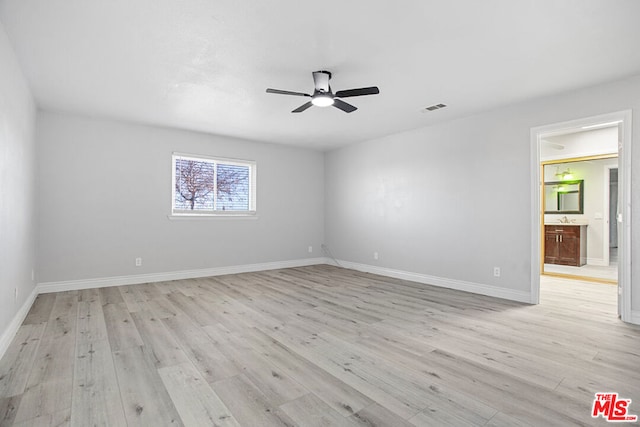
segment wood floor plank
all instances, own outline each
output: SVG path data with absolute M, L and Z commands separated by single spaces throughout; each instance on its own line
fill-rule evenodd
M 172 292 L 165 297 L 172 303 L 171 304 L 190 317 L 201 326 L 218 324 L 218 319 L 209 310 L 196 303 L 196 299 L 190 296 L 186 296 L 181 292 Z
M 231 325 L 240 323 L 250 327 L 255 324 L 267 325 L 271 327 L 278 327 L 283 325 L 283 322 L 272 316 L 261 313 L 244 302 L 232 299 L 228 299 L 223 303 L 215 307 L 216 313 L 211 313 L 216 316 L 216 321 L 209 325 L 214 325 L 219 323 L 225 325 Z M 206 309 L 206 305 L 202 300 L 197 303 Z M 207 305 L 211 308 L 210 304 Z
M 500 412 L 498 412 L 492 419 L 487 422 L 486 427 L 529 427 L 535 426 L 533 425 Z
M 414 425 L 402 419 L 384 407 L 376 403 L 358 412 L 350 417 L 350 420 L 354 421 L 357 425 L 369 427 L 370 426 L 383 426 L 406 427 L 412 427 Z
M 212 384 L 214 390 L 224 403 L 230 410 L 235 419 L 243 426 L 279 427 L 286 426 L 296 426 L 295 422 L 283 411 L 271 404 L 266 396 L 247 378 L 243 375 L 238 375 L 233 377 L 221 380 Z
M 203 328 L 214 341 L 219 351 L 225 355 L 266 397 L 273 406 L 277 406 L 283 403 L 305 395 L 309 392 L 293 379 L 283 370 L 271 363 L 257 352 L 241 337 L 219 325 Z
M 428 411 L 428 417 L 435 418 L 436 413 L 442 422 L 452 419 L 461 421 L 466 419 L 469 424 L 482 424 L 492 417 L 498 410 L 467 394 L 454 391 L 444 383 L 431 376 L 417 370 L 406 369 L 406 367 L 398 368 L 395 353 L 379 352 L 373 356 L 365 347 L 340 339 L 324 332 L 321 336 L 330 347 L 341 349 L 343 365 L 352 370 L 356 370 L 363 367 L 366 371 L 375 373 L 377 377 L 400 389 L 403 394 L 413 393 L 419 399 L 416 405 L 422 405 L 422 411 L 410 419 L 413 420 L 423 419 Z M 389 390 L 390 395 L 396 390 Z M 449 416 L 452 411 L 456 416 Z
M 164 319 L 163 322 L 172 333 L 174 337 L 190 360 L 207 382 L 211 383 L 216 381 L 236 375 L 240 373 L 240 369 L 220 351 L 204 330 L 186 315 L 180 315 Z
M 562 380 L 562 376 L 567 368 L 550 364 L 547 370 L 541 371 L 528 369 L 537 362 L 535 355 L 531 355 L 526 352 L 512 350 L 494 343 L 487 345 L 485 341 L 476 338 L 467 334 L 458 335 L 453 331 L 448 331 L 446 340 L 441 337 L 431 344 L 442 350 L 473 361 L 479 364 L 498 370 L 550 389 L 556 388 Z
M 321 368 L 302 357 L 277 340 L 254 328 L 253 330 L 245 331 L 245 339 L 259 351 L 261 355 L 286 372 L 295 380 L 313 393 L 335 411 L 343 416 L 348 416 L 372 404 L 372 400 Z
M 126 423 L 110 345 L 99 293 L 97 298 L 79 302 L 76 344 L 76 359 L 74 365 L 72 405 L 70 424 L 74 426 L 93 425 L 125 425 Z
M 312 394 L 308 394 L 280 406 L 280 408 L 298 425 L 308 427 L 317 427 L 334 426 L 343 427 L 354 426 L 357 424 L 349 419 L 344 417 L 335 411 L 319 398 Z
M 188 359 L 180 346 L 169 331 L 164 325 L 160 319 L 156 318 L 152 312 L 146 310 L 142 310 L 131 314 L 137 329 L 155 364 L 157 368 L 170 366 L 186 362 Z
M 159 369 L 159 373 L 165 386 L 168 391 L 185 426 L 236 426 L 240 425 L 227 408 L 192 364 L 188 363 L 181 364 Z
M 324 346 L 318 351 L 308 346 L 309 341 L 299 344 L 296 338 L 291 339 L 280 332 L 264 331 L 272 336 L 300 355 L 335 377 L 339 377 L 344 382 L 372 400 L 383 405 L 399 416 L 405 419 L 412 417 L 422 410 L 425 406 L 421 396 L 412 392 L 402 393 L 399 387 L 403 385 L 391 377 L 391 385 L 386 378 L 379 378 L 378 374 L 384 374 L 380 369 L 375 372 L 369 371 L 359 363 L 354 370 L 350 365 L 350 356 L 344 354 L 338 349 L 327 354 L 325 350 L 330 350 L 328 346 Z
M 49 319 L 56 297 L 56 293 L 49 293 L 45 294 L 41 294 L 37 296 L 24 321 L 23 320 L 23 325 L 32 324 L 37 324 L 45 322 Z
M 143 341 L 130 313 L 124 303 L 116 303 L 112 304 L 107 304 L 103 306 L 103 311 L 108 334 L 109 341 L 112 351 L 119 351 L 144 345 Z
M 147 283 L 141 284 L 136 286 L 136 289 L 143 300 L 148 302 L 155 299 L 164 297 L 164 295 L 157 286 L 153 283 Z
M 31 418 L 30 419 L 15 423 L 13 427 L 63 427 L 70 426 L 70 408 L 60 410 L 50 414 L 46 414 Z
M 32 369 L 15 418 L 16 423 L 36 417 L 45 417 L 63 410 L 70 412 L 72 397 L 77 315 L 77 292 L 62 292 L 57 294 L 42 338 L 35 357 Z
M 128 311 L 132 313 L 149 309 L 146 298 L 142 295 L 138 289 L 138 286 L 131 285 L 129 286 L 120 286 L 119 289 Z
M 154 313 L 156 317 L 161 319 L 165 319 L 173 317 L 180 315 L 184 313 L 176 307 L 164 296 L 152 299 L 147 302 L 149 309 Z
M 100 297 L 102 305 L 113 304 L 117 304 L 121 303 L 124 304 L 124 300 L 120 292 L 119 287 L 115 286 L 105 287 L 99 289 Z
M 18 330 L 11 344 L 0 362 L 0 398 L 15 396 L 23 393 L 33 366 L 34 359 L 46 327 L 46 323 L 39 323 L 35 324 L 23 324 Z
M 103 309 L 99 293 L 92 298 L 85 299 L 78 302 L 76 333 L 76 342 L 95 342 L 108 340 L 108 336 Z
M 44 381 L 32 386 L 28 387 L 21 397 L 20 404 L 16 413 L 15 422 L 17 425 L 25 421 L 28 426 L 31 419 L 37 418 L 40 420 L 35 424 L 48 422 L 52 417 L 57 419 L 57 414 L 64 410 L 65 415 L 65 419 L 70 415 L 72 398 L 71 400 L 73 383 L 71 373 L 69 377 L 52 379 Z
M 368 339 L 364 339 L 353 342 L 348 342 L 343 340 L 339 347 L 350 348 L 355 352 L 359 352 L 363 354 L 375 354 L 374 363 L 386 363 L 387 369 L 391 371 L 395 371 L 395 375 L 407 381 L 413 380 L 419 383 L 428 384 L 428 390 L 423 390 L 429 394 L 424 399 L 425 408 L 409 420 L 414 424 L 424 424 L 426 419 L 440 422 L 444 424 L 477 425 L 483 424 L 494 416 L 497 410 L 483 402 L 480 398 L 470 395 L 464 390 L 454 388 L 429 371 L 427 366 L 416 364 L 414 360 L 421 360 L 424 356 L 417 357 L 412 353 L 390 345 L 383 347 L 378 345 L 371 347 Z M 397 365 L 401 365 L 403 369 L 396 369 Z M 376 349 L 374 353 L 369 350 L 372 348 Z M 424 352 L 425 356 L 431 352 Z M 360 355 L 355 357 L 361 359 Z
M 595 394 L 594 390 L 615 390 L 622 396 L 640 396 L 640 383 L 636 381 L 623 380 L 623 381 L 613 379 L 607 376 L 606 372 L 602 373 L 594 372 L 595 373 L 587 372 L 581 374 L 577 372 L 571 372 L 566 374 L 562 381 L 554 391 L 559 394 L 570 397 L 574 400 L 589 401 L 593 400 Z
M 592 401 L 585 402 L 575 401 L 567 396 L 559 394 L 555 394 L 550 390 L 508 375 L 499 371 L 476 364 L 468 360 L 440 350 L 435 350 L 424 359 L 423 363 L 433 368 L 440 377 L 453 384 L 459 384 L 458 387 L 464 387 L 471 393 L 482 396 L 483 400 L 489 403 L 501 412 L 514 417 L 534 424 L 565 425 L 579 424 L 590 419 L 589 413 Z M 544 408 L 543 412 L 535 408 Z
M 174 292 L 180 292 L 181 285 L 185 282 L 182 280 L 174 280 L 172 281 L 163 281 L 154 283 L 161 293 L 166 296 L 167 295 Z
M 490 420 L 472 413 L 463 406 L 451 401 L 444 403 L 442 401 L 435 405 L 431 405 L 408 420 L 410 423 L 417 426 L 426 426 L 439 427 L 443 426 L 462 427 L 471 427 L 480 425 L 484 425 Z M 495 410 L 492 417 L 496 412 Z
M 77 426 L 90 425 L 126 425 L 122 402 L 111 351 L 106 340 L 94 342 L 82 342 L 78 344 L 77 355 L 73 379 L 73 386 L 71 420 L 71 425 Z
M 14 424 L 15 417 L 17 410 L 19 406 L 22 395 L 21 394 L 8 397 L 0 398 L 0 426 L 10 426 Z
M 128 425 L 153 426 L 179 426 L 183 424 L 169 395 L 155 367 L 155 363 L 143 345 L 139 347 L 132 347 L 113 353 L 115 366 L 125 415 Z
M 178 293 L 183 296 L 190 297 L 195 297 L 200 294 L 200 290 L 201 278 L 194 278 L 187 280 L 178 280 L 167 282 L 163 282 L 161 287 L 158 288 L 164 293 L 168 290 L 172 291 L 168 293 Z M 215 280 L 215 278 L 204 278 L 205 281 L 211 279 Z

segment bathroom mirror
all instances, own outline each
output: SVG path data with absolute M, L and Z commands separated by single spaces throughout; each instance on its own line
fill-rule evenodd
M 584 203 L 583 199 L 584 193 L 584 180 L 576 180 L 572 181 L 563 181 L 545 182 L 545 214 L 583 214 L 584 210 Z

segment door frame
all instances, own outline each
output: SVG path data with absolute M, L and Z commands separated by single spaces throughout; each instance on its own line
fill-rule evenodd
M 610 263 L 610 259 L 611 221 L 617 221 L 617 213 L 612 218 L 610 213 L 611 195 L 610 189 L 611 187 L 611 170 L 619 168 L 612 165 L 604 165 L 604 178 L 605 200 L 607 207 L 604 211 L 604 218 L 606 221 L 605 234 L 603 235 L 604 245 L 603 249 L 604 251 L 604 261 L 608 266 Z
M 532 206 L 531 215 L 531 240 L 532 244 L 531 259 L 531 279 L 530 296 L 532 304 L 540 304 L 540 269 L 543 245 L 541 243 L 543 214 L 540 193 L 543 184 L 541 175 L 540 156 L 542 138 L 550 135 L 567 133 L 589 126 L 612 122 L 618 122 L 618 137 L 619 141 L 618 152 L 619 193 L 622 197 L 618 202 L 622 229 L 619 238 L 618 294 L 621 319 L 626 322 L 631 322 L 631 264 L 630 260 L 631 246 L 631 152 L 631 136 L 632 114 L 631 109 L 616 112 L 557 123 L 531 128 L 530 138 L 531 158 L 531 186 L 530 190 Z

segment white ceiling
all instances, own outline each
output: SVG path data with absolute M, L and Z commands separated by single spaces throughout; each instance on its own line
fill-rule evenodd
M 0 0 L 0 16 L 41 108 L 235 136 L 257 140 L 326 149 L 460 117 L 531 98 L 548 95 L 640 73 L 640 0 L 456 0 L 350 1 L 256 0 Z M 301 114 L 290 113 L 307 99 L 264 93 L 267 87 L 311 93 L 313 86 L 311 72 L 322 68 L 333 72 L 332 89 L 337 90 L 378 85 L 381 95 L 348 99 L 360 109 L 349 115 L 335 108 L 312 108 Z M 430 113 L 420 112 L 425 107 L 441 102 L 449 107 Z
M 540 159 L 544 161 L 557 160 L 617 153 L 618 151 L 618 126 L 610 126 L 601 128 L 584 130 L 585 129 L 574 129 L 570 132 L 552 135 L 543 137 L 540 152 Z

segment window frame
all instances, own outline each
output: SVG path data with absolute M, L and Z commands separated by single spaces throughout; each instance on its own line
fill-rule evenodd
M 171 173 L 171 212 L 170 217 L 179 218 L 228 217 L 252 217 L 256 216 L 256 196 L 257 192 L 256 187 L 257 166 L 256 161 L 219 157 L 206 155 L 177 152 L 172 152 Z M 221 164 L 235 166 L 243 166 L 249 168 L 249 210 L 203 210 L 177 209 L 175 205 L 176 191 L 176 162 L 178 158 L 182 159 L 198 161 L 205 161 L 214 163 L 215 167 L 213 200 L 215 205 L 217 197 L 217 165 Z

